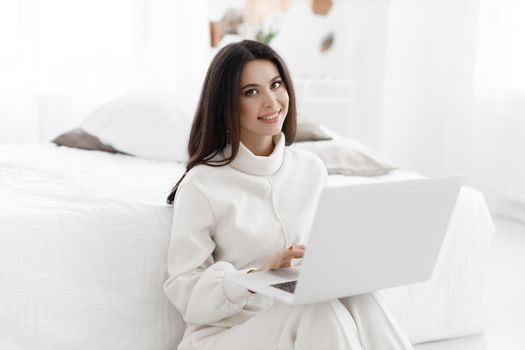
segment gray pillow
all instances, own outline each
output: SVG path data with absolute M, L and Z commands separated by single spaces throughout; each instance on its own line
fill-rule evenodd
M 297 127 L 295 139 L 295 142 L 322 141 L 320 140 L 331 140 L 332 136 L 325 130 L 321 124 L 314 122 L 302 117 L 304 120 L 299 119 L 297 123 Z
M 294 143 L 292 147 L 300 148 L 310 152 L 318 156 L 322 160 L 326 167 L 329 174 L 336 174 L 360 176 L 377 176 L 386 174 L 398 167 L 396 166 L 354 140 L 342 138 L 335 138 L 332 140 L 326 141 L 306 142 Z
M 108 152 L 113 153 L 123 153 L 118 151 L 111 146 L 103 143 L 96 137 L 86 132 L 82 128 L 77 128 L 59 135 L 55 139 L 51 141 L 59 146 L 63 146 L 82 149 L 89 150 L 95 150 Z

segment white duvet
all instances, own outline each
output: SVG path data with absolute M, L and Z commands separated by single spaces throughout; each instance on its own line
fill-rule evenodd
M 148 160 L 121 155 L 59 147 L 52 144 L 32 145 L 0 145 L 0 349 L 175 349 L 184 329 L 184 324 L 179 314 L 164 296 L 162 286 L 166 276 L 166 256 L 171 225 L 172 207 L 165 204 L 165 196 L 184 170 L 182 164 Z M 461 193 L 433 279 L 425 283 L 386 290 L 381 293 L 413 343 L 476 333 L 483 330 L 485 323 L 486 263 L 493 226 L 482 195 L 474 190 L 465 187 Z M 395 178 L 418 177 L 414 173 L 395 171 L 388 175 L 374 178 L 330 176 L 329 183 L 378 181 Z

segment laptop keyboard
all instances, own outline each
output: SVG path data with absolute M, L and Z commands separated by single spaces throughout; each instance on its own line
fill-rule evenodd
M 295 292 L 295 289 L 297 281 L 290 281 L 288 282 L 281 283 L 270 285 L 270 286 L 283 290 L 292 294 Z

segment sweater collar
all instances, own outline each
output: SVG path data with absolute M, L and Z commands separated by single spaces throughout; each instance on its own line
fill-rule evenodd
M 268 156 L 256 156 L 241 142 L 239 146 L 239 150 L 236 156 L 230 164 L 234 169 L 253 175 L 270 175 L 276 172 L 281 167 L 284 155 L 285 137 L 282 132 L 279 134 L 274 136 L 273 141 L 275 146 L 273 152 Z M 227 159 L 231 154 L 231 145 L 230 145 L 222 152 Z

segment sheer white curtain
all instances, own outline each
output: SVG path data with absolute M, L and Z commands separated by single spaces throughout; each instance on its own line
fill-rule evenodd
M 484 189 L 491 202 L 493 211 L 525 221 L 525 49 L 525 2 L 518 0 L 485 0 L 481 2 L 478 31 L 475 89 L 470 151 L 471 157 L 469 164 L 470 178 L 474 185 Z
M 0 7 L 0 142 L 24 142 L 47 141 L 68 128 L 76 127 L 87 113 L 106 101 L 131 91 L 156 90 L 168 94 L 178 100 L 182 109 L 191 112 L 209 59 L 209 38 L 207 16 L 207 1 L 130 0 L 101 0 L 79 1 L 57 0 L 2 0 Z
M 522 135 L 525 130 L 525 24 L 525 3 L 519 0 L 391 0 L 389 4 L 387 29 L 384 88 L 381 116 L 380 145 L 381 151 L 406 169 L 414 169 L 426 175 L 452 174 L 459 173 L 466 175 L 465 183 L 479 189 L 485 194 L 493 211 L 525 220 L 525 139 Z

